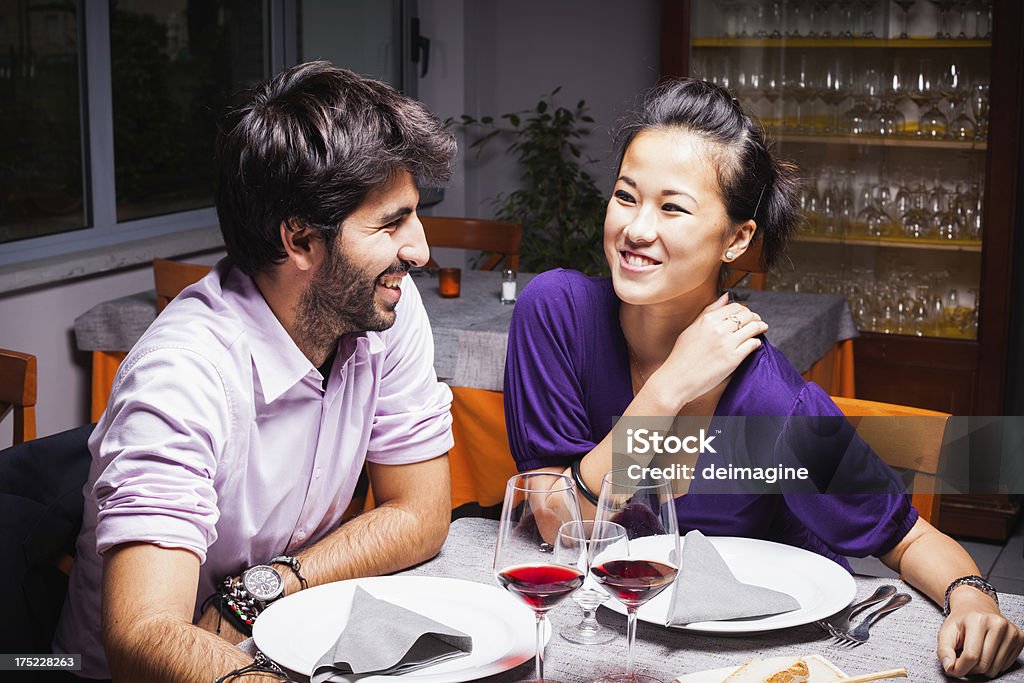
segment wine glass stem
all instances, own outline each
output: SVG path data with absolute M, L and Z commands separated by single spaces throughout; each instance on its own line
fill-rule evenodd
M 628 676 L 632 679 L 635 675 L 634 646 L 636 634 L 638 607 L 627 607 L 627 670 Z
M 536 637 L 535 670 L 536 678 L 539 682 L 544 680 L 544 631 L 545 615 L 541 612 L 536 612 Z

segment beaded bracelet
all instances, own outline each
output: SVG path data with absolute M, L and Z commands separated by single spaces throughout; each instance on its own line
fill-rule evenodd
M 991 597 L 998 607 L 998 596 L 993 586 L 982 577 L 975 575 L 969 575 L 956 579 L 950 583 L 945 592 L 943 611 L 943 616 L 949 616 L 950 610 L 950 596 L 955 589 L 962 585 L 968 585 L 982 592 Z
M 235 628 L 248 637 L 252 635 L 252 627 L 259 613 L 259 608 L 237 578 L 229 577 L 224 580 L 221 589 L 218 604 L 218 610 Z
M 587 501 L 596 506 L 599 500 L 598 496 L 588 487 L 582 478 L 580 470 L 580 459 L 572 460 L 571 467 L 571 473 L 579 492 Z

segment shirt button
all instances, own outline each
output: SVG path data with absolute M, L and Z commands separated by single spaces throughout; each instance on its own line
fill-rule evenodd
M 318 479 L 321 477 L 321 469 L 319 468 L 318 467 L 315 471 L 315 478 Z
M 300 530 L 296 534 L 296 536 L 300 541 L 304 539 L 306 535 L 305 532 Z

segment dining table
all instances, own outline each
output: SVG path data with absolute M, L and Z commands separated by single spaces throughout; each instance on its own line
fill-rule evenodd
M 873 626 L 870 639 L 857 647 L 839 644 L 813 623 L 776 630 L 727 635 L 699 633 L 639 621 L 635 652 L 638 670 L 669 682 L 680 675 L 738 666 L 754 658 L 819 655 L 850 676 L 906 667 L 909 681 L 948 681 L 936 657 L 936 636 L 943 619 L 940 608 L 900 579 L 885 579 L 854 575 L 858 600 L 869 595 L 882 585 L 893 584 L 913 597 L 910 603 L 883 618 Z M 599 608 L 598 621 L 619 633 L 619 637 L 603 645 L 579 645 L 563 639 L 559 633 L 579 622 L 583 613 L 571 600 L 565 600 L 548 613 L 552 633 L 545 649 L 545 676 L 564 683 L 584 683 L 623 669 L 626 661 L 626 617 L 605 607 Z M 488 519 L 466 517 L 454 521 L 441 551 L 433 559 L 394 575 L 451 578 L 498 586 L 492 566 L 498 523 Z M 507 670 L 478 680 L 498 683 L 521 680 L 533 676 L 533 658 Z M 1000 594 L 1000 605 L 1005 616 L 1017 624 L 1024 622 L 1024 595 Z M 1002 677 L 1008 681 L 1024 679 L 1020 660 L 1013 669 Z M 480 604 L 479 610 L 488 610 L 487 604 Z M 252 652 L 252 641 L 244 645 Z
M 500 503 L 506 480 L 516 471 L 506 436 L 503 399 L 505 359 L 509 326 L 515 305 L 501 302 L 502 273 L 498 271 L 462 270 L 459 297 L 441 297 L 436 270 L 414 270 L 411 277 L 418 290 L 431 323 L 434 345 L 434 365 L 438 378 L 451 386 L 455 445 L 449 453 L 453 510 L 467 504 L 475 509 L 493 507 Z M 759 314 L 770 326 L 766 336 L 809 381 L 815 381 L 832 395 L 853 397 L 853 341 L 858 332 L 846 299 L 838 295 L 738 289 L 731 295 Z M 74 324 L 77 349 L 92 353 L 92 420 L 98 420 L 105 406 L 118 365 L 156 317 L 156 297 L 153 289 L 101 302 L 78 317 Z M 519 293 L 536 275 L 521 272 L 516 280 Z

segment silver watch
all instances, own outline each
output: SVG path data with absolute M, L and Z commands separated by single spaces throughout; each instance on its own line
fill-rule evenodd
M 274 567 L 267 565 L 256 565 L 244 571 L 241 578 L 241 584 L 252 598 L 266 605 L 281 597 L 284 590 L 284 582 L 281 573 Z

